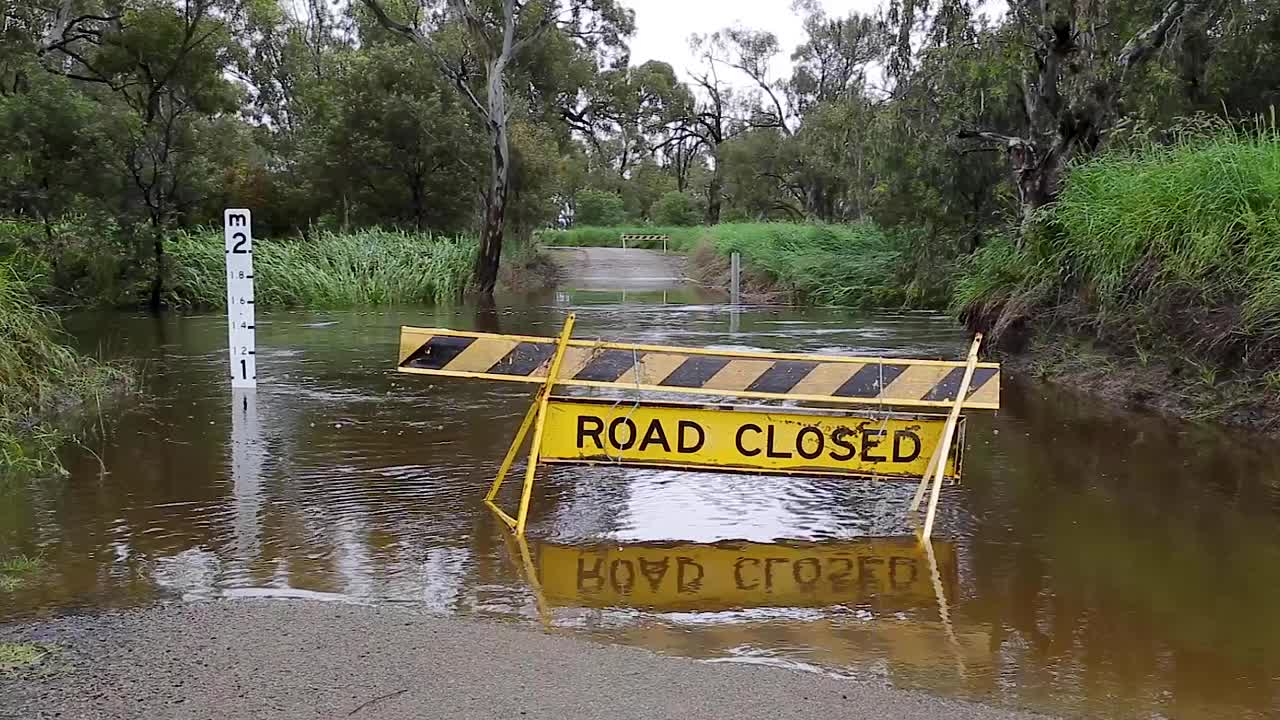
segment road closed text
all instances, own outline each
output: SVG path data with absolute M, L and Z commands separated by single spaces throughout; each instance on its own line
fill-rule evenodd
M 941 440 L 945 418 L 938 416 L 863 416 L 688 406 L 684 405 L 619 403 L 557 398 L 548 407 L 542 451 L 543 458 L 552 462 L 611 462 L 629 465 L 717 468 L 763 472 L 919 478 Z M 954 453 L 948 458 L 946 477 L 958 478 L 958 460 Z

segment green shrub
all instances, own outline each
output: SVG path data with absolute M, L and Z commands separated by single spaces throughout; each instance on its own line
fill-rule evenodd
M 29 284 L 29 289 L 37 294 L 37 299 L 55 304 L 84 306 L 103 305 L 134 305 L 146 298 L 149 286 L 150 266 L 136 264 L 136 253 L 130 251 L 127 239 L 111 219 L 69 215 L 47 225 L 19 218 L 0 218 L 0 258 L 8 258 L 11 266 L 21 277 L 36 281 Z
M 575 206 L 574 219 L 575 226 L 598 226 L 619 225 L 625 222 L 626 216 L 624 201 L 619 195 L 613 193 L 588 189 L 580 191 L 574 197 Z
M 346 234 L 318 231 L 309 238 L 254 240 L 255 299 L 260 306 L 293 307 L 340 307 L 366 305 L 439 302 L 456 298 L 464 291 L 472 270 L 478 243 L 472 239 L 376 230 L 369 230 Z M 174 263 L 170 302 L 178 306 L 225 307 L 225 244 L 221 232 L 179 233 L 168 243 Z
M 701 221 L 702 211 L 695 199 L 686 193 L 675 191 L 664 193 L 650 208 L 650 215 L 656 224 L 675 226 L 690 226 L 697 225 Z

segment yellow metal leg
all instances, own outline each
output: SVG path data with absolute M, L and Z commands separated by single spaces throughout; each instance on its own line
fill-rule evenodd
M 553 625 L 550 607 L 546 600 L 526 539 L 513 533 L 504 532 L 503 536 L 509 555 L 518 574 L 523 576 L 534 595 L 535 604 L 538 610 L 539 616 L 544 625 L 549 628 Z M 520 560 L 515 560 L 518 553 Z
M 937 465 L 942 454 L 942 448 L 940 444 L 934 452 L 927 468 L 919 482 L 910 507 L 910 512 L 916 512 L 919 508 Z
M 931 541 L 925 539 L 922 543 L 930 568 L 932 582 L 939 610 L 939 615 L 956 663 L 957 671 L 961 678 L 967 678 L 967 671 L 961 647 L 953 625 L 951 621 L 949 605 L 933 546 Z
M 541 391 L 536 396 L 525 416 L 520 427 L 511 444 L 495 479 L 485 499 L 487 503 L 492 503 L 496 497 L 522 445 L 530 427 L 538 411 Z
M 540 449 L 545 423 L 545 410 L 548 398 L 544 395 L 539 400 L 534 433 L 526 469 L 515 529 L 518 537 L 523 537 L 536 473 L 540 455 Z
M 979 332 L 975 337 L 968 357 L 966 369 L 958 389 L 956 399 L 949 414 L 938 453 L 938 461 L 935 465 L 934 480 L 922 536 L 923 542 L 928 543 L 930 539 L 945 470 L 945 459 L 949 453 L 959 416 L 973 376 L 983 335 Z
M 558 342 L 545 383 L 539 390 L 509 448 L 497 475 L 484 501 L 502 521 L 515 530 L 518 536 L 523 536 L 539 456 L 546 409 L 575 321 L 575 314 L 570 314 L 567 318 Z M 517 518 L 513 517 L 497 506 L 495 500 L 532 424 L 534 432 Z

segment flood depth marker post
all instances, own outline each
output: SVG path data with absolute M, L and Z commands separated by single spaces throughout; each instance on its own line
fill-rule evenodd
M 256 388 L 256 329 L 254 303 L 254 277 L 252 257 L 253 242 L 251 224 L 251 212 L 247 209 L 225 209 L 224 214 L 224 236 L 226 256 L 227 288 L 227 305 L 229 329 L 229 353 L 230 371 L 233 388 Z

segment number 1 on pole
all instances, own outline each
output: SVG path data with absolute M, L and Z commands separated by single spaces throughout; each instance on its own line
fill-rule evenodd
M 225 209 L 224 214 L 224 235 L 226 255 L 227 291 L 227 306 L 229 329 L 229 348 L 230 370 L 233 388 L 256 388 L 256 332 L 254 294 L 254 277 L 252 257 L 253 243 L 251 224 L 251 212 L 247 209 Z

